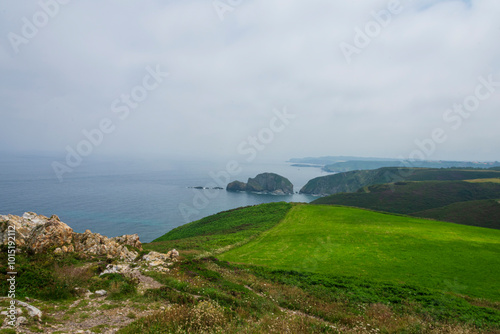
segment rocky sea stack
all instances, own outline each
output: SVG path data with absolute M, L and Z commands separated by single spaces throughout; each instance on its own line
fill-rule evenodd
M 293 194 L 293 184 L 286 178 L 277 174 L 273 173 L 263 173 L 258 175 L 254 178 L 249 178 L 247 183 L 236 181 L 229 183 L 226 188 L 227 191 L 242 191 L 253 192 L 266 193 L 278 195 Z

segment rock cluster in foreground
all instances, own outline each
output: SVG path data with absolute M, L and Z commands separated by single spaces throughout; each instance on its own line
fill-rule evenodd
M 273 173 L 263 173 L 258 175 L 254 178 L 249 178 L 247 183 L 236 181 L 229 183 L 226 188 L 227 191 L 244 191 L 251 192 L 266 193 L 278 195 L 293 194 L 293 184 L 286 178 L 277 174 Z
M 53 250 L 57 254 L 75 252 L 89 256 L 106 256 L 109 258 L 118 258 L 129 261 L 134 260 L 138 254 L 135 250 L 130 249 L 126 246 L 130 246 L 140 251 L 142 250 L 142 245 L 137 234 L 111 238 L 86 230 L 85 233 L 77 233 L 65 223 L 61 222 L 55 214 L 49 218 L 32 212 L 27 212 L 21 217 L 13 215 L 0 215 L 0 244 L 4 245 L 8 245 L 9 228 L 11 232 L 15 228 L 16 246 L 19 250 L 25 248 L 37 253 Z
M 75 252 L 84 257 L 104 256 L 111 260 L 99 276 L 107 274 L 118 274 L 129 278 L 136 284 L 138 294 L 142 295 L 149 290 L 160 289 L 163 285 L 144 273 L 149 272 L 169 273 L 171 266 L 179 259 L 179 252 L 173 249 L 165 254 L 153 251 L 139 256 L 139 251 L 144 251 L 137 235 L 124 235 L 119 237 L 109 238 L 88 230 L 83 233 L 76 233 L 56 216 L 47 217 L 29 212 L 20 217 L 13 215 L 0 215 L 0 245 L 12 246 L 15 237 L 16 252 L 24 253 L 25 258 L 29 259 L 31 253 L 51 252 L 58 254 Z M 92 329 L 102 326 L 107 327 L 115 327 L 105 333 L 115 333 L 118 327 L 122 327 L 134 320 L 127 314 L 134 314 L 151 315 L 151 310 L 138 309 L 130 305 L 129 300 L 119 304 L 123 313 L 103 308 L 110 305 L 107 301 L 107 297 L 111 292 L 101 289 L 97 289 L 92 292 L 86 288 L 74 287 L 74 293 L 77 299 L 70 307 L 74 313 L 80 310 L 80 316 L 69 319 L 63 310 L 56 310 L 58 306 L 50 307 L 47 315 L 53 316 L 57 313 L 60 321 L 56 324 L 43 324 L 43 315 L 41 309 L 20 300 L 16 299 L 14 295 L 7 297 L 0 297 L 0 316 L 4 316 L 5 320 L 0 322 L 0 333 L 5 329 L 21 333 L 32 333 L 31 329 L 35 328 L 37 332 L 47 330 L 68 333 L 84 333 L 82 328 L 88 328 L 85 333 L 93 333 Z M 97 311 L 93 313 L 92 319 L 83 320 L 83 316 L 88 317 L 89 308 Z M 40 301 L 25 297 L 26 302 L 36 301 L 40 305 Z M 94 271 L 88 267 L 88 263 L 83 268 L 87 268 L 87 273 Z M 93 273 L 90 280 L 97 279 Z M 113 285 L 109 289 L 117 289 Z M 9 308 L 3 306 L 9 304 Z

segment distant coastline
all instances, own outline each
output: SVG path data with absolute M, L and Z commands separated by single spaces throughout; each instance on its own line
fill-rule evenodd
M 322 168 L 325 166 L 323 165 L 314 164 L 300 163 L 295 163 L 290 165 L 293 167 L 307 167 L 318 168 Z

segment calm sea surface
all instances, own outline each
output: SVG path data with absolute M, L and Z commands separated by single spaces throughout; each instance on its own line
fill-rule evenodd
M 199 190 L 188 187 L 222 185 L 226 163 L 188 162 L 148 162 L 104 161 L 88 163 L 77 168 L 73 173 L 65 175 L 63 183 L 57 179 L 51 167 L 52 160 L 47 158 L 17 157 L 0 160 L 0 214 L 10 214 L 21 215 L 25 212 L 30 211 L 47 216 L 55 214 L 77 232 L 82 232 L 86 229 L 111 237 L 119 235 L 138 233 L 142 242 L 149 242 L 176 227 L 218 212 L 243 206 L 279 201 L 310 202 L 315 197 L 299 194 L 284 196 L 278 196 L 248 193 L 233 193 L 222 190 Z M 310 179 L 326 174 L 318 168 L 293 167 L 286 163 L 263 163 L 257 164 L 241 165 L 241 172 L 229 179 L 244 181 L 262 172 L 274 172 L 286 177 L 294 184 L 294 190 L 298 192 Z M 219 175 L 219 185 L 211 175 Z

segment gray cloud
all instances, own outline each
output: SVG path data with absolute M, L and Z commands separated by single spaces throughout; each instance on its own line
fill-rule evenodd
M 82 130 L 96 128 L 104 117 L 112 119 L 117 128 L 94 150 L 95 154 L 142 154 L 228 157 L 237 155 L 237 145 L 268 126 L 274 109 L 286 106 L 297 118 L 267 146 L 261 156 L 284 159 L 294 156 L 328 155 L 407 156 L 416 148 L 414 141 L 429 138 L 433 129 L 442 127 L 449 137 L 430 158 L 499 160 L 500 87 L 455 131 L 443 119 L 444 111 L 473 93 L 480 76 L 500 79 L 500 24 L 497 17 L 500 5 L 496 0 L 458 1 L 400 1 L 401 13 L 392 16 L 389 23 L 348 64 L 339 46 L 342 42 L 353 44 L 357 27 L 364 29 L 367 23 L 374 20 L 372 13 L 385 9 L 391 1 L 364 1 L 349 2 L 282 0 L 247 0 L 225 13 L 222 22 L 210 1 L 72 1 L 60 7 L 58 13 L 15 53 L 9 40 L 11 31 L 22 36 L 23 18 L 30 20 L 42 9 L 38 1 L 4 2 L 0 5 L 0 114 L 1 121 L 0 150 L 41 151 L 64 155 L 66 146 L 74 146 L 83 139 Z M 158 66 L 171 74 L 122 122 L 111 110 L 111 103 L 142 83 L 147 67 Z

